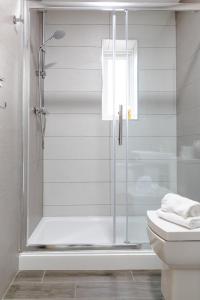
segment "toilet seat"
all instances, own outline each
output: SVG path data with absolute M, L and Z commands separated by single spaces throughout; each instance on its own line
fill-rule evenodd
M 200 241 L 200 228 L 194 229 L 188 229 L 183 227 L 169 222 L 162 219 L 158 216 L 156 211 L 147 211 L 147 223 L 151 230 L 163 239 L 167 241 Z

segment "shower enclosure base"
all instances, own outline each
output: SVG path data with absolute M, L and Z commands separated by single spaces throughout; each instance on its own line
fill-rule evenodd
M 145 217 L 133 217 L 129 218 L 129 233 L 130 243 L 125 245 L 125 217 L 117 217 L 116 236 L 116 243 L 113 244 L 113 222 L 112 217 L 44 217 L 40 222 L 29 239 L 28 244 L 27 251 L 21 253 L 19 257 L 19 269 L 22 270 L 115 270 L 146 269 L 144 270 L 160 269 L 161 265 L 160 261 L 151 249 L 144 249 L 144 245 L 148 244 L 148 239 L 146 229 Z M 44 249 L 38 249 L 38 244 Z
M 132 270 L 130 269 L 139 270 L 157 270 L 161 269 L 161 263 L 158 257 L 150 250 L 80 250 L 74 251 L 30 251 L 24 252 L 19 255 L 19 270 L 87 270 Z
M 43 217 L 29 239 L 28 240 L 28 246 L 63 246 L 65 245 L 77 247 L 83 246 L 113 246 L 113 221 L 112 217 Z M 125 243 L 126 231 L 126 222 L 125 217 L 117 217 L 116 226 L 116 234 L 115 245 L 121 245 L 128 246 L 135 245 L 136 247 L 148 243 L 148 238 L 146 228 L 146 218 L 142 216 L 134 216 L 129 218 L 128 244 L 126 241 Z

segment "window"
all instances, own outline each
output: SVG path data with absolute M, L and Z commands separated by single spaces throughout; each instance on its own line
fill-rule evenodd
M 129 40 L 126 47 L 126 40 L 117 40 L 115 44 L 116 49 L 115 60 L 115 77 L 113 75 L 113 49 L 112 51 L 113 44 L 113 40 L 103 40 L 102 45 L 102 72 L 103 80 L 102 103 L 102 120 L 113 120 L 113 112 L 115 111 L 115 117 L 118 118 L 119 105 L 123 105 L 123 118 L 125 119 L 127 114 L 125 109 L 126 107 L 126 99 L 128 99 L 128 119 L 137 119 L 137 92 L 138 94 L 137 87 L 137 41 L 133 40 Z M 113 107 L 113 89 L 115 93 L 115 109 Z M 115 91 L 113 85 L 114 82 L 113 78 L 115 78 Z

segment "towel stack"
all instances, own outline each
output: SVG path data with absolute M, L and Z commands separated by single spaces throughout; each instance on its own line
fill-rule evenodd
M 190 229 L 194 229 L 200 227 L 200 203 L 173 193 L 169 193 L 164 196 L 161 202 L 161 208 L 157 211 L 159 216 L 160 217 L 170 222 L 186 227 Z

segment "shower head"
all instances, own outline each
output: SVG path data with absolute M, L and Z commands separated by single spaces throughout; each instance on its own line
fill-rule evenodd
M 45 46 L 47 42 L 53 39 L 58 39 L 56 40 L 61 39 L 65 36 L 66 33 L 62 30 L 58 30 L 56 31 L 45 41 L 44 42 L 40 47 L 41 50 L 44 46 Z
M 52 38 L 58 39 L 62 39 L 65 35 L 66 33 L 62 30 L 57 30 L 57 32 L 56 30 L 52 36 Z

